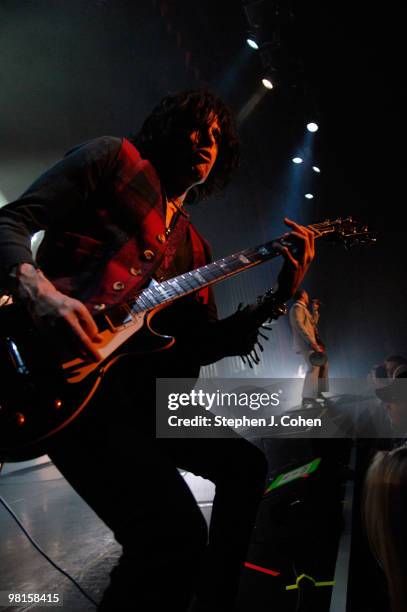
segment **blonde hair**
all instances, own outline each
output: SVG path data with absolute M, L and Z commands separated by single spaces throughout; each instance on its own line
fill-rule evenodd
M 365 484 L 363 510 L 363 516 L 369 542 L 372 551 L 385 573 L 390 597 L 392 612 L 406 612 L 407 608 L 407 445 L 388 452 L 381 452 L 377 453 L 367 473 Z

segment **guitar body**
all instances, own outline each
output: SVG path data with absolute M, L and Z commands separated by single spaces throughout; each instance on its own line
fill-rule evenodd
M 112 350 L 112 345 L 123 330 L 102 330 L 103 341 L 101 348 L 110 354 L 98 363 L 91 363 L 81 358 L 69 359 L 61 346 L 62 341 L 56 342 L 56 334 L 45 334 L 39 331 L 24 311 L 16 305 L 0 307 L 0 461 L 19 461 L 31 459 L 46 453 L 46 444 L 49 438 L 67 426 L 85 409 L 103 386 L 102 382 L 107 373 L 114 376 L 114 369 L 121 360 L 165 350 L 174 344 L 174 338 L 153 332 L 152 321 L 160 309 L 142 315 L 133 327 L 127 340 L 122 341 L 118 349 Z

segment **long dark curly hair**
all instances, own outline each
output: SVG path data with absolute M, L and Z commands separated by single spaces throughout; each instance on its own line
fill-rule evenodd
M 140 131 L 134 134 L 130 134 L 128 138 L 138 149 L 143 157 L 150 160 L 158 170 L 169 161 L 165 157 L 171 143 L 176 142 L 176 136 L 180 131 L 200 129 L 207 126 L 216 115 L 220 128 L 220 133 L 218 145 L 218 154 L 214 165 L 205 182 L 194 187 L 194 195 L 189 194 L 187 201 L 197 201 L 219 192 L 226 186 L 234 169 L 239 165 L 240 148 L 234 119 L 230 109 L 220 97 L 206 90 L 191 90 L 177 94 L 166 96 L 153 110 L 145 120 Z

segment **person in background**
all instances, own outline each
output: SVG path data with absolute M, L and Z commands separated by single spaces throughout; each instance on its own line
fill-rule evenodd
M 325 351 L 326 347 L 320 336 L 319 331 L 318 325 L 320 317 L 320 307 L 322 303 L 318 298 L 312 298 L 311 301 L 311 308 L 312 318 L 314 323 L 315 333 L 316 338 L 318 346 Z
M 390 422 L 392 435 L 397 439 L 404 439 L 407 434 L 407 364 L 403 365 L 399 365 L 393 372 L 394 377 L 391 383 L 383 387 L 377 388 L 375 392 L 377 397 L 380 399 L 384 406 Z
M 400 355 L 390 355 L 385 359 L 384 364 L 383 363 L 388 378 L 395 378 L 395 372 L 398 367 L 403 365 L 407 365 L 407 359 Z
M 294 350 L 302 355 L 305 361 L 307 368 L 302 394 L 302 406 L 305 408 L 319 405 L 317 399 L 326 399 L 322 394 L 328 391 L 329 387 L 328 380 L 328 364 L 325 352 L 325 347 L 321 342 L 319 338 L 317 325 L 319 321 L 319 300 L 313 300 L 313 304 L 312 313 L 309 309 L 310 299 L 308 294 L 304 289 L 300 289 L 293 296 L 294 303 L 290 309 L 289 314 L 289 318 L 293 336 Z
M 407 446 L 404 445 L 388 452 L 380 452 L 376 454 L 368 470 L 365 482 L 363 506 L 363 518 L 369 542 L 372 552 L 385 573 L 391 605 L 391 612 L 406 612 L 407 608 L 407 523 L 406 519 L 407 511 Z
M 367 379 L 373 387 L 374 389 L 382 387 L 388 385 L 388 378 L 386 369 L 384 364 L 375 364 L 369 372 L 367 376 Z

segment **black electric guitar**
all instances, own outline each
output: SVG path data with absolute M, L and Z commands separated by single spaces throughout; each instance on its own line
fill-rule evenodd
M 285 243 L 281 237 L 256 247 L 244 250 L 194 270 L 160 283 L 153 281 L 128 302 L 106 308 L 95 316 L 103 341 L 97 345 L 101 361 L 94 362 L 78 354 L 66 355 L 66 350 L 53 334 L 46 334 L 38 329 L 22 307 L 16 303 L 0 307 L 0 461 L 21 461 L 46 453 L 46 440 L 68 425 L 89 403 L 96 392 L 103 387 L 103 376 L 120 360 L 132 355 L 165 350 L 174 344 L 175 338 L 155 333 L 153 320 L 158 311 L 180 298 L 280 255 L 280 251 L 273 246 L 275 242 Z M 348 218 L 311 225 L 317 236 L 329 238 L 346 246 L 369 243 L 375 240 L 367 228 Z M 259 324 L 271 318 L 265 298 L 260 305 Z

